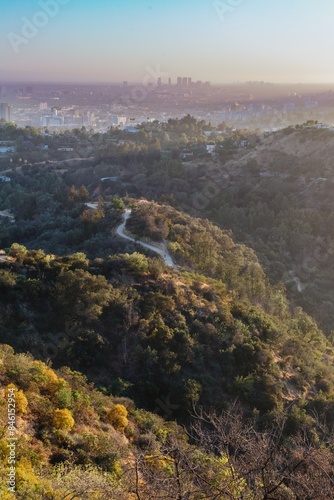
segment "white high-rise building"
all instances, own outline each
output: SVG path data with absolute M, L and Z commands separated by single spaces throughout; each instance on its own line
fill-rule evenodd
M 123 116 L 113 115 L 111 118 L 111 125 L 118 126 L 122 126 L 126 125 L 127 119 L 127 118 Z
M 0 120 L 2 119 L 6 121 L 7 122 L 11 122 L 13 117 L 12 116 L 12 106 L 11 106 L 6 103 L 1 103 L 0 106 Z

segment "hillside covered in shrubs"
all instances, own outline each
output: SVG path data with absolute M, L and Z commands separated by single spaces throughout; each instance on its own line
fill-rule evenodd
M 334 479 L 331 432 L 334 422 L 334 350 L 313 319 L 300 309 L 291 307 L 281 286 L 271 286 L 254 252 L 243 245 L 235 244 L 228 231 L 223 231 L 206 220 L 192 218 L 168 206 L 131 200 L 132 214 L 126 229 L 140 239 L 165 240 L 179 269 L 170 269 L 154 254 L 142 254 L 143 249 L 133 243 L 125 244 L 125 252 L 90 259 L 83 253 L 60 256 L 12 243 L 0 265 L 0 340 L 0 368 L 3 397 L 1 422 L 6 422 L 5 393 L 12 384 L 17 391 L 18 433 L 17 496 L 3 497 L 28 499 L 103 498 L 145 499 L 165 498 L 185 500 L 206 498 L 257 499 L 314 498 L 314 492 L 323 491 L 322 499 L 329 498 Z M 5 431 L 3 426 L 2 459 L 6 458 Z
M 195 412 L 187 431 L 173 422 L 167 422 L 157 415 L 138 409 L 130 399 L 107 396 L 86 381 L 84 375 L 66 368 L 55 371 L 46 364 L 26 354 L 17 354 L 7 345 L 0 345 L 0 364 L 1 394 L 0 412 L 2 425 L 7 421 L 6 396 L 10 390 L 16 392 L 16 493 L 7 490 L 8 474 L 6 465 L 8 457 L 6 431 L 3 425 L 0 440 L 0 495 L 3 500 L 63 500 L 67 498 L 92 500 L 109 499 L 216 499 L 315 498 L 320 494 L 323 499 L 331 499 L 334 454 L 330 444 L 330 437 L 323 428 L 311 429 L 305 413 L 298 416 L 298 428 L 294 428 L 286 415 L 277 416 L 266 426 L 260 423 L 256 414 L 246 418 L 236 403 L 223 412 Z

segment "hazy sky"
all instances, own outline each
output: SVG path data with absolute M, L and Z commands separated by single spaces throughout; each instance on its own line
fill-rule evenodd
M 334 18 L 334 0 L 99 0 L 0 0 L 2 5 L 0 23 L 0 81 L 57 81 L 108 82 L 124 80 L 142 82 L 148 74 L 147 67 L 160 70 L 175 81 L 177 76 L 188 76 L 196 80 L 209 80 L 213 83 L 254 80 L 277 82 L 334 82 L 333 54 L 334 44 L 333 24 Z

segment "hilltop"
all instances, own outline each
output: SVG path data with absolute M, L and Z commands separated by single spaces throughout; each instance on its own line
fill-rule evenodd
M 224 167 L 225 171 L 230 173 L 230 184 L 211 199 L 200 213 L 216 223 L 232 230 L 237 240 L 253 248 L 265 269 L 272 283 L 282 282 L 287 286 L 289 298 L 312 314 L 329 336 L 334 326 L 333 289 L 334 283 L 333 236 L 334 206 L 333 202 L 334 178 L 334 131 L 312 127 L 292 127 L 270 135 L 250 152 L 228 162 Z
M 334 131 L 329 128 L 318 128 L 314 125 L 306 126 L 302 126 L 290 127 L 264 136 L 259 144 L 249 153 L 243 156 L 241 160 L 234 162 L 230 162 L 236 165 L 245 166 L 249 160 L 255 160 L 259 165 L 264 164 L 270 164 L 270 160 L 273 160 L 273 155 L 280 154 L 293 157 L 296 160 L 304 161 L 327 162 L 332 160 L 334 152 Z

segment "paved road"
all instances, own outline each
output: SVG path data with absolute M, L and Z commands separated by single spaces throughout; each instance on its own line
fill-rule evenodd
M 99 203 L 93 202 L 95 203 L 85 203 L 86 206 L 90 208 L 95 210 L 96 209 L 98 208 Z
M 289 275 L 292 279 L 296 285 L 297 289 L 299 293 L 303 292 L 303 291 L 305 287 L 295 275 L 293 271 L 291 271 L 290 270 Z
M 117 235 L 125 239 L 139 244 L 145 248 L 149 249 L 160 255 L 163 259 L 167 266 L 175 268 L 177 267 L 174 263 L 167 249 L 166 244 L 164 244 L 164 249 L 159 248 L 153 245 L 148 244 L 135 239 L 125 234 L 126 221 L 131 215 L 131 210 L 127 209 L 123 214 L 123 222 L 117 227 L 116 231 Z
M 6 211 L 0 211 L 0 217 L 5 217 L 11 219 L 11 222 L 14 223 L 15 221 L 15 217 L 11 214 L 9 210 L 4 210 Z

